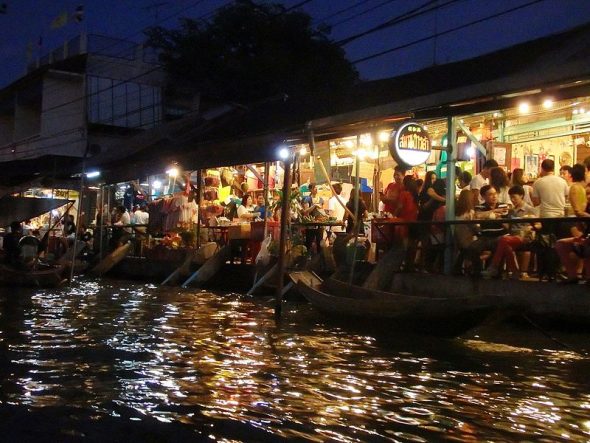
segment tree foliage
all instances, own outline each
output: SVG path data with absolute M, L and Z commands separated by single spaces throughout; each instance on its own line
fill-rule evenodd
M 174 78 L 191 82 L 203 92 L 222 99 L 247 103 L 282 94 L 301 101 L 332 99 L 342 94 L 358 80 L 358 73 L 346 58 L 343 50 L 330 40 L 326 32 L 313 28 L 311 17 L 303 12 L 289 11 L 279 4 L 255 2 L 251 0 L 239 0 L 219 10 L 210 21 L 183 18 L 179 29 L 152 28 L 147 31 L 148 43 L 161 51 L 161 60 Z

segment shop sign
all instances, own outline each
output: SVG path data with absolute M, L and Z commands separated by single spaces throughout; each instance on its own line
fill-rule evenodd
M 425 163 L 431 154 L 432 148 L 431 140 L 429 134 L 423 126 L 415 122 L 406 122 L 392 132 L 390 139 L 390 151 L 393 158 L 399 163 L 412 167 Z

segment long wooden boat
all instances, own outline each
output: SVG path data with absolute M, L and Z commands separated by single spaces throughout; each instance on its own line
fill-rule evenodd
M 2 264 L 0 267 L 0 284 L 4 286 L 20 287 L 21 286 L 30 287 L 49 288 L 58 287 L 67 281 L 67 267 L 63 265 L 49 266 L 33 270 L 20 270 L 7 265 Z
M 495 297 L 472 296 L 468 297 L 436 297 L 405 295 L 361 288 L 335 280 L 327 280 L 318 285 L 313 279 L 297 278 L 297 288 L 310 303 L 323 312 L 341 318 L 351 318 L 369 320 L 375 326 L 379 325 L 388 329 L 425 333 L 443 336 L 457 336 L 481 323 L 499 307 L 499 300 Z

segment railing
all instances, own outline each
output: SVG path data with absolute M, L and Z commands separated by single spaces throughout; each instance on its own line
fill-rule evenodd
M 504 235 L 494 236 L 479 236 L 468 245 L 459 246 L 455 234 L 459 226 L 472 226 L 475 233 L 478 225 L 492 223 L 498 225 L 528 225 L 535 237 L 525 239 L 517 246 L 516 251 L 531 255 L 530 265 L 525 269 L 519 269 L 520 272 L 529 272 L 541 279 L 553 280 L 558 275 L 561 264 L 557 255 L 553 253 L 556 242 L 561 239 L 575 237 L 571 230 L 578 225 L 578 237 L 581 241 L 590 222 L 590 217 L 570 217 L 548 218 L 529 218 L 456 220 L 446 221 L 422 221 L 410 222 L 397 219 L 372 221 L 372 236 L 377 249 L 377 254 L 391 250 L 399 251 L 403 250 L 408 253 L 400 262 L 400 271 L 408 270 L 452 274 L 464 274 L 477 277 L 493 259 L 497 244 Z M 497 270 L 500 278 L 505 271 L 503 263 Z M 550 266 L 554 269 L 547 269 L 546 261 L 551 262 Z M 482 239 L 490 239 L 486 242 L 474 243 Z M 412 256 L 412 247 L 417 253 Z M 375 236 L 375 229 L 380 234 Z M 509 250 L 506 255 L 515 251 Z

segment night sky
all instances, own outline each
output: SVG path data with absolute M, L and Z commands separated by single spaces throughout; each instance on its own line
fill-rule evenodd
M 439 37 L 356 64 L 362 78 L 366 80 L 390 77 L 430 66 L 471 57 L 528 40 L 562 31 L 582 24 L 590 20 L 590 0 L 464 0 L 365 0 L 311 0 L 301 7 L 314 18 L 317 25 L 324 23 L 332 26 L 332 38 L 338 41 L 372 28 L 393 18 L 424 5 L 429 8 L 440 6 L 436 10 L 358 39 L 344 46 L 349 59 L 353 61 L 440 33 Z M 208 14 L 229 0 L 96 0 L 83 2 L 66 0 L 4 0 L 8 7 L 7 14 L 0 16 L 0 88 L 18 79 L 25 71 L 27 44 L 31 44 L 33 56 L 54 49 L 82 31 L 141 41 L 143 28 L 156 22 L 156 10 L 149 5 L 159 4 L 157 23 L 167 27 L 175 26 L 180 16 L 198 17 Z M 64 28 L 52 30 L 49 23 L 65 9 L 71 14 L 81 3 L 85 8 L 85 16 L 81 25 L 70 21 Z M 445 31 L 527 4 L 524 8 L 445 34 Z M 301 0 L 286 0 L 281 2 L 287 7 L 301 3 Z M 38 46 L 39 37 L 42 37 L 42 47 Z

